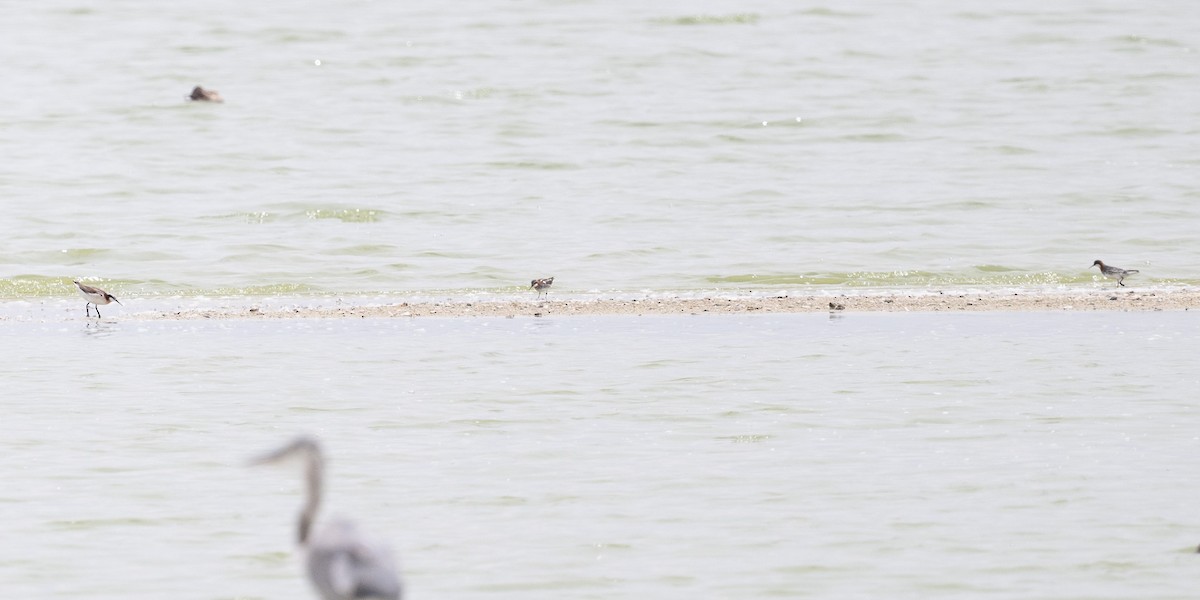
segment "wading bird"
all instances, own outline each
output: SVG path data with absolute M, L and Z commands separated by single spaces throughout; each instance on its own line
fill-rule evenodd
M 393 558 L 387 547 L 373 544 L 360 533 L 354 523 L 341 519 L 331 519 L 314 533 L 314 521 L 320 506 L 323 484 L 324 460 L 321 448 L 317 440 L 307 436 L 300 436 L 282 447 L 252 460 L 251 465 L 275 463 L 295 456 L 305 460 L 306 497 L 298 519 L 298 541 L 305 554 L 305 566 L 309 578 L 323 600 L 401 600 L 402 589 Z
M 72 282 L 77 286 L 79 293 L 88 301 L 85 305 L 85 314 L 90 315 L 90 309 L 91 305 L 96 305 L 97 318 L 101 317 L 98 309 L 98 305 L 106 305 L 112 302 L 116 302 L 121 305 L 118 299 L 105 291 L 99 288 L 83 284 L 77 279 Z
M 555 277 L 548 277 L 550 278 L 536 279 L 532 280 L 530 288 L 538 291 L 539 298 L 544 291 L 549 289 L 552 285 Z
M 1139 270 L 1128 270 L 1104 264 L 1101 260 L 1095 260 L 1092 266 L 1098 266 L 1102 274 L 1107 278 L 1117 279 L 1119 286 L 1124 286 L 1123 281 L 1124 278 L 1129 275 L 1139 273 Z

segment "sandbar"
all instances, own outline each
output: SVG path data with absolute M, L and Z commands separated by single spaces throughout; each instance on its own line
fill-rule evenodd
M 1064 311 L 1185 311 L 1200 307 L 1200 288 L 1189 288 L 1137 290 L 1114 289 L 1007 291 L 984 290 L 947 292 L 921 292 L 843 293 L 756 295 L 674 296 L 666 293 L 635 297 L 574 296 L 558 298 L 442 300 L 419 299 L 356 305 L 352 303 L 286 304 L 279 301 L 173 311 L 145 311 L 124 315 L 123 319 L 145 320 L 232 319 L 479 317 L 530 317 L 608 315 L 643 316 L 666 315 L 710 315 L 792 313 L 913 312 Z

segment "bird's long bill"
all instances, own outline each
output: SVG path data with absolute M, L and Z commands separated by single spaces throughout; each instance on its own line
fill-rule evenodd
M 108 298 L 113 301 L 119 304 L 123 305 L 116 297 L 110 296 Z
M 252 457 L 246 462 L 247 466 L 258 466 L 274 464 L 281 462 L 290 455 L 292 449 L 290 445 Z
M 252 467 L 273 464 L 280 460 L 280 456 L 276 455 L 279 453 L 273 451 L 273 452 L 263 454 L 249 458 L 245 464 L 248 467 Z

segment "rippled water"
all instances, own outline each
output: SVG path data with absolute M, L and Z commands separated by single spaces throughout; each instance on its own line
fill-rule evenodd
M 1095 258 L 1142 271 L 1133 286 L 1200 286 L 1194 255 L 1197 196 L 1196 9 L 1179 2 L 872 3 L 850 7 L 781 3 L 398 2 L 166 4 L 129 0 L 90 5 L 52 0 L 8 11 L 4 36 L 6 100 L 0 104 L 0 335 L 1 590 L 18 598 L 310 598 L 290 547 L 299 473 L 243 468 L 244 459 L 302 430 L 322 435 L 332 455 L 331 508 L 360 518 L 400 553 L 413 598 L 679 598 L 846 597 L 1192 598 L 1196 570 L 1197 330 L 1190 313 L 772 316 L 752 317 L 122 322 L 122 310 L 181 310 L 232 295 L 246 302 L 363 302 L 365 298 L 515 296 L 532 277 L 556 275 L 555 294 L 735 293 L 798 289 L 1095 286 Z M 99 282 L 130 305 L 106 308 L 104 322 L 83 320 L 70 278 Z M 222 91 L 223 105 L 190 104 L 182 98 L 197 83 Z
M 0 371 L 6 386 L 0 462 L 6 543 L 0 546 L 0 583 L 13 598 L 310 598 L 291 552 L 300 470 L 245 468 L 246 458 L 304 430 L 322 435 L 331 455 L 330 504 L 335 512 L 356 516 L 399 551 L 413 598 L 814 597 L 1184 598 L 1193 593 L 1200 529 L 1194 503 L 1200 442 L 1194 361 L 1200 341 L 1196 320 L 1182 313 L 1006 314 L 514 319 L 8 324 Z
M 63 1 L 40 2 L 11 17 L 0 47 L 21 58 L 6 69 L 8 100 L 0 109 L 0 191 L 4 245 L 0 298 L 71 295 L 69 278 L 82 275 L 131 295 L 470 292 L 517 293 L 533 277 L 555 275 L 562 291 L 718 290 L 788 286 L 1082 285 L 1099 277 L 1087 268 L 1095 258 L 1144 272 L 1138 284 L 1200 284 L 1192 250 L 1197 208 L 1195 9 L 1185 3 L 875 3 L 849 8 L 781 2 L 707 3 L 470 2 L 452 5 L 353 0 L 333 6 L 223 1 L 166 6 L 130 0 L 91 7 Z M 195 83 L 219 89 L 227 101 L 219 106 L 183 102 Z

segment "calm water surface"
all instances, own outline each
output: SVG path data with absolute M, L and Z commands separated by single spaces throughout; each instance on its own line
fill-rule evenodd
M 1187 312 L 1170 313 L 897 315 L 410 320 L 5 324 L 0 376 L 5 383 L 0 462 L 4 477 L 0 582 L 12 598 L 311 598 L 292 553 L 293 525 L 301 489 L 298 469 L 245 468 L 246 458 L 304 430 L 322 436 L 331 454 L 330 509 L 362 520 L 400 553 L 413 598 L 722 598 L 809 597 L 1187 598 L 1195 591 L 1200 523 L 1194 506 L 1200 438 L 1195 357 L 1200 350 L 1200 324 Z
M 304 430 L 322 436 L 331 451 L 330 509 L 360 518 L 399 551 L 413 598 L 713 598 L 816 597 L 1193 598 L 1197 579 L 1198 327 L 1191 313 L 903 315 L 244 322 L 121 322 L 131 311 L 205 308 L 221 297 L 254 304 L 516 296 L 531 278 L 556 275 L 555 294 L 705 294 L 948 288 L 1061 288 L 1098 286 L 1093 259 L 1142 270 L 1137 287 L 1200 285 L 1195 246 L 1200 11 L 1186 2 L 868 3 L 850 8 L 782 2 L 337 2 L 84 3 L 47 0 L 4 15 L 5 102 L 0 103 L 0 406 L 0 589 L 11 598 L 310 598 L 291 547 L 301 484 L 295 470 L 243 468 L 246 458 Z M 72 276 L 101 284 L 130 305 L 104 308 L 105 322 L 83 322 Z M 182 97 L 197 83 L 222 91 L 225 104 L 187 104 Z
M 516 293 L 531 278 L 554 275 L 559 292 L 753 289 L 803 286 L 1084 285 L 1099 276 L 1086 268 L 1097 258 L 1144 272 L 1136 284 L 1200 284 L 1194 253 L 1197 200 L 1200 9 L 1187 2 L 871 2 L 849 7 L 780 1 L 655 3 L 564 1 L 426 3 L 352 0 L 334 5 L 222 0 L 172 4 L 127 0 L 94 5 L 48 0 L 7 16 L 0 51 L 20 58 L 4 68 L 9 97 L 0 110 L 0 299 L 71 295 L 70 277 L 84 276 L 129 297 L 165 295 L 468 292 Z M 228 102 L 218 105 L 184 103 L 183 97 L 196 83 L 220 90 Z

